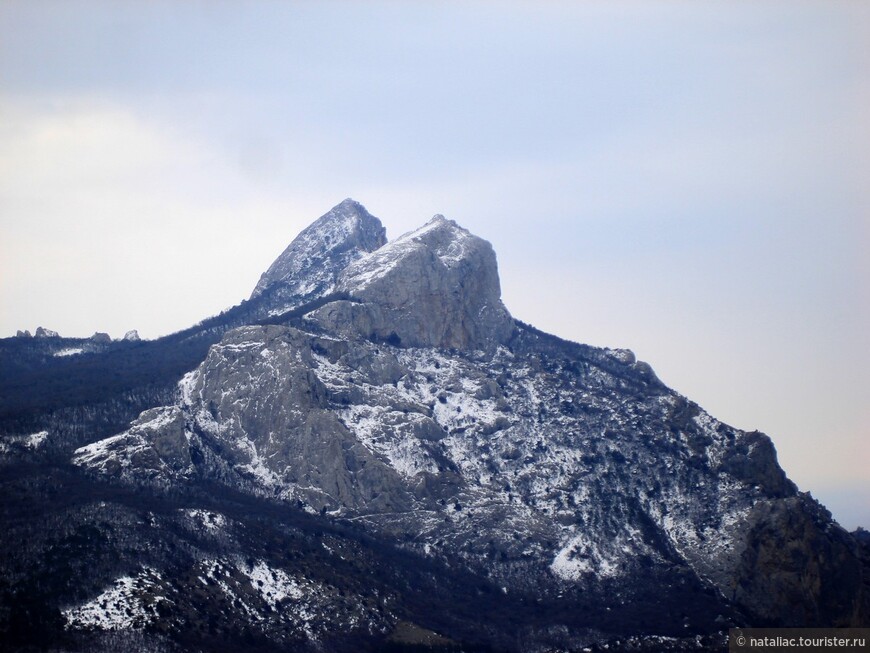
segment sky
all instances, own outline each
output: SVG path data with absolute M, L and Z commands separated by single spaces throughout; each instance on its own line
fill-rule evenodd
M 789 478 L 824 503 L 845 528 L 870 525 L 870 3 L 851 1 L 452 2 L 82 1 L 0 0 L 0 338 L 41 325 L 78 338 L 101 330 L 119 338 L 130 328 L 151 339 L 181 329 L 246 299 L 261 274 L 301 229 L 348 196 L 359 200 L 397 237 L 440 212 L 492 243 L 498 255 L 504 302 L 515 317 L 567 339 L 599 346 L 631 348 L 666 383 L 733 427 L 769 433 Z

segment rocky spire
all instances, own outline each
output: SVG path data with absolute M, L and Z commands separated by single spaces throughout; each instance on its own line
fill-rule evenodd
M 369 214 L 361 204 L 349 198 L 333 208 L 300 233 L 261 277 L 252 294 L 251 300 L 277 285 L 283 286 L 282 295 L 294 295 L 307 297 L 328 292 L 332 289 L 338 275 L 347 265 L 364 254 L 375 250 L 386 243 L 385 230 L 379 219 Z
M 126 332 L 122 340 L 130 342 L 137 342 L 141 340 L 137 330 L 133 329 L 135 330 L 130 330 Z

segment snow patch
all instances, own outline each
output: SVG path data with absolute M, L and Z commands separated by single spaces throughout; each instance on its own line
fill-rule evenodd
M 85 350 L 81 347 L 74 347 L 63 349 L 58 351 L 53 354 L 54 357 L 64 357 L 82 354 Z
M 210 532 L 218 532 L 226 528 L 228 524 L 227 518 L 222 514 L 200 509 L 182 509 L 181 512 L 190 518 L 198 525 L 200 525 Z
M 157 618 L 157 604 L 170 601 L 163 596 L 155 595 L 154 589 L 160 586 L 161 577 L 155 569 L 146 568 L 134 577 L 124 576 L 117 578 L 111 585 L 95 598 L 77 607 L 73 607 L 62 611 L 68 628 L 95 628 L 105 630 L 121 630 L 131 628 L 142 629 Z
M 194 389 L 200 377 L 200 373 L 198 369 L 196 369 L 184 375 L 178 383 L 178 388 L 180 393 L 182 406 L 190 406 L 193 402 L 193 395 Z
M 621 536 L 613 544 L 615 550 L 606 552 L 601 549 L 598 543 L 584 533 L 580 533 L 569 539 L 567 543 L 558 551 L 550 566 L 553 573 L 563 580 L 575 581 L 579 580 L 586 574 L 594 574 L 599 577 L 613 577 L 621 574 L 620 559 L 627 553 L 631 553 L 632 547 L 628 546 Z
M 24 446 L 30 449 L 34 450 L 40 447 L 45 442 L 49 435 L 48 431 L 41 431 L 39 432 L 24 436 Z
M 259 593 L 265 602 L 275 609 L 286 599 L 298 601 L 304 598 L 305 593 L 298 582 L 281 569 L 272 568 L 263 561 L 259 561 L 250 569 L 241 569 L 250 580 L 253 586 Z

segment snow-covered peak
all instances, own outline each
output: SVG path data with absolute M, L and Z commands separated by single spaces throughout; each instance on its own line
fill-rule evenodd
M 330 291 L 337 276 L 351 261 L 382 246 L 386 242 L 385 231 L 379 219 L 368 213 L 362 205 L 349 198 L 338 204 L 300 233 L 262 276 L 252 294 L 251 299 L 260 295 L 269 288 L 277 284 L 288 286 L 295 294 L 308 296 Z

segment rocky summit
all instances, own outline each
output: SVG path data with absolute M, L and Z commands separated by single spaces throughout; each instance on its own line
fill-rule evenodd
M 500 288 L 495 254 L 490 244 L 438 214 L 420 229 L 405 235 L 366 256 L 358 258 L 341 272 L 335 289 L 350 295 L 351 299 L 328 304 L 311 315 L 311 320 L 336 334 L 352 339 L 386 340 L 395 345 L 449 349 L 491 349 L 506 340 L 512 330 L 512 321 L 500 298 Z
M 386 243 L 386 232 L 380 221 L 368 213 L 362 205 L 351 199 L 346 199 L 313 223 L 299 234 L 261 277 L 250 297 L 253 301 L 268 291 L 272 294 L 272 309 L 275 314 L 301 300 L 316 297 L 334 289 L 337 276 L 353 262 L 365 254 L 376 250 Z
M 48 624 L 36 637 L 47 648 L 86 650 L 218 651 L 446 651 L 723 650 L 729 626 L 867 626 L 870 573 L 868 546 L 836 524 L 824 508 L 787 479 L 768 436 L 729 427 L 668 387 L 628 350 L 596 348 L 562 340 L 512 318 L 501 300 L 496 257 L 489 243 L 441 216 L 388 243 L 380 221 L 347 199 L 302 232 L 264 274 L 250 299 L 269 298 L 250 323 L 227 319 L 201 327 L 222 335 L 188 371 L 154 373 L 174 391 L 155 395 L 123 428 L 97 438 L 113 402 L 77 412 L 87 427 L 69 436 L 53 410 L 3 422 L 40 431 L 37 445 L 12 445 L 27 434 L 7 432 L 4 492 L 5 548 L 28 542 L 2 563 L 3 623 L 9 642 L 24 642 L 39 618 Z

